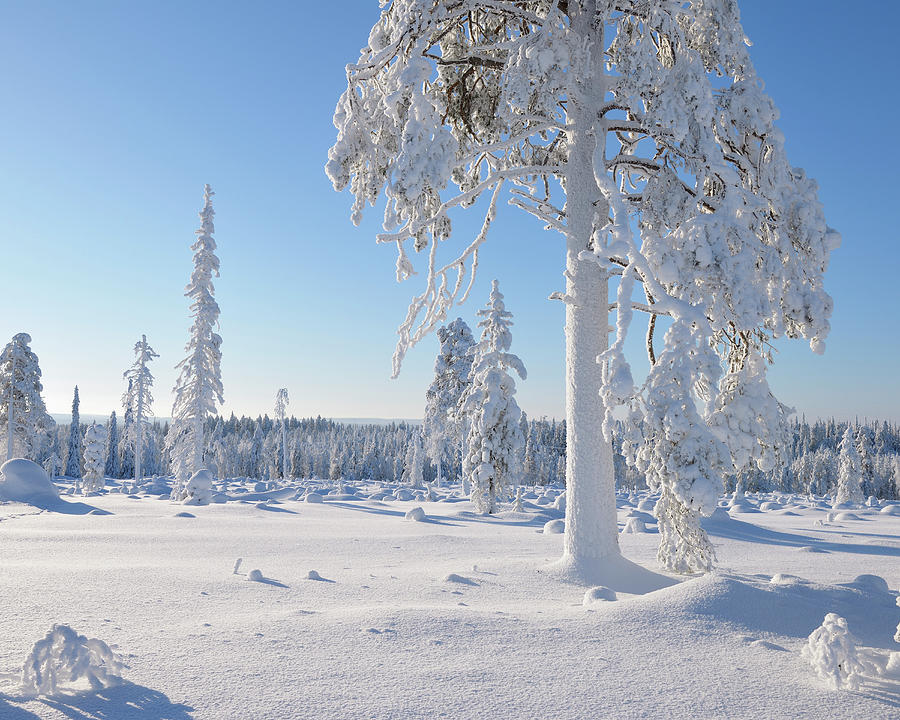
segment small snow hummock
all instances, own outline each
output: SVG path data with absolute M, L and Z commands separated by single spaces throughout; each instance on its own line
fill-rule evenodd
M 543 534 L 562 534 L 565 530 L 565 521 L 561 519 L 554 519 L 544 524 L 543 529 Z
M 7 460 L 0 468 L 1 479 L 0 484 L 0 499 L 10 501 L 32 504 L 43 501 L 59 499 L 59 492 L 57 486 L 51 481 L 45 470 L 32 461 L 21 458 Z
M 214 479 L 210 470 L 206 469 L 200 469 L 191 477 L 185 489 L 186 497 L 184 505 L 206 505 L 210 503 L 212 499 L 212 487 Z
M 127 667 L 115 653 L 101 640 L 80 635 L 68 625 L 55 624 L 44 638 L 35 643 L 23 666 L 22 677 L 22 692 L 31 695 L 55 695 L 58 691 L 58 682 L 73 683 L 83 679 L 87 680 L 93 690 L 98 690 L 118 684 L 122 681 L 121 672 Z
M 646 533 L 647 531 L 644 520 L 638 517 L 627 517 L 623 531 L 623 533 Z
M 264 581 L 264 577 L 259 569 L 253 569 L 249 571 L 247 578 L 249 581 L 260 582 Z
M 405 519 L 409 521 L 422 522 L 426 521 L 427 517 L 422 507 L 418 506 L 409 510 L 405 515 Z
M 307 579 L 317 581 L 323 581 L 322 576 L 315 570 L 309 570 L 307 574 Z
M 323 503 L 323 498 L 321 494 L 313 492 L 308 492 L 304 499 L 306 503 Z
M 605 586 L 596 586 L 587 590 L 584 595 L 582 603 L 586 608 L 603 602 L 616 601 L 617 597 L 615 591 Z
M 801 652 L 802 657 L 808 661 L 817 675 L 827 682 L 835 689 L 857 690 L 859 686 L 859 675 L 866 670 L 866 664 L 860 656 L 845 619 L 833 613 L 829 613 L 825 617 L 822 625 L 811 633 Z

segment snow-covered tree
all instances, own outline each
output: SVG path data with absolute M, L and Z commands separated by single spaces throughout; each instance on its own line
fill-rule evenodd
M 107 445 L 107 453 L 104 473 L 106 477 L 119 478 L 119 436 L 116 412 L 112 410 L 108 424 Z
M 72 407 L 71 420 L 68 437 L 66 462 L 64 475 L 71 478 L 78 479 L 82 478 L 83 439 L 80 424 L 80 416 L 79 409 L 80 403 L 78 387 L 75 385 Z
M 132 447 L 134 460 L 134 479 L 137 483 L 143 478 L 144 468 L 143 469 L 144 439 L 146 426 L 153 414 L 152 409 L 153 398 L 152 389 L 154 378 L 148 367 L 148 363 L 159 356 L 147 342 L 146 335 L 142 335 L 141 340 L 134 345 L 135 360 L 133 364 L 122 376 L 128 381 L 128 389 L 122 399 L 131 421 L 126 430 L 127 434 L 125 441 Z
M 834 502 L 837 506 L 844 503 L 861 503 L 865 500 L 861 489 L 862 467 L 852 427 L 848 424 L 839 446 L 838 463 L 839 467 L 836 492 Z
M 481 247 L 506 188 L 511 202 L 565 238 L 565 292 L 553 294 L 566 303 L 567 515 L 562 570 L 574 578 L 594 578 L 618 551 L 611 438 L 613 410 L 627 404 L 633 426 L 643 421 L 644 433 L 629 436 L 669 500 L 682 508 L 661 519 L 676 533 L 714 509 L 722 472 L 731 464 L 726 445 L 709 428 L 724 369 L 734 357 L 764 354 L 771 339 L 803 336 L 818 353 L 828 332 L 832 302 L 823 289 L 823 274 L 839 236 L 826 227 L 814 182 L 787 161 L 775 110 L 751 64 L 735 0 L 611 3 L 604 0 L 396 0 L 386 2 L 358 61 L 347 68 L 348 85 L 333 116 L 339 134 L 325 169 L 336 189 L 353 192 L 352 220 L 358 224 L 365 205 L 386 198 L 382 241 L 398 248 L 397 280 L 414 275 L 409 247 L 428 256 L 423 290 L 411 301 L 394 357 L 395 375 L 407 350 L 444 320 L 449 309 L 468 295 Z M 652 370 L 644 383 L 636 385 L 623 351 L 635 309 L 648 315 L 647 351 Z M 485 210 L 483 229 L 460 252 L 446 255 L 453 210 L 475 206 Z M 656 358 L 655 333 L 665 328 L 665 357 Z M 689 437 L 689 450 L 668 461 L 665 453 Z M 609 343 L 608 310 L 616 313 L 615 336 Z
M 286 408 L 289 402 L 288 392 L 286 388 L 281 388 L 276 392 L 275 411 L 275 415 L 279 419 L 281 428 L 281 448 L 282 452 L 281 463 L 281 475 L 282 479 L 287 479 L 288 475 L 288 461 Z
M 419 433 L 414 433 L 408 442 L 405 458 L 405 470 L 403 476 L 405 482 L 415 488 L 421 488 L 423 485 L 423 474 L 425 458 L 425 451 L 423 445 L 423 436 Z
M 56 425 L 47 412 L 41 393 L 43 389 L 38 358 L 30 347 L 31 337 L 26 333 L 17 333 L 5 347 L 0 357 L 0 430 L 6 441 L 6 459 L 21 457 L 35 461 L 43 460 L 41 455 L 49 445 L 51 436 L 56 434 Z
M 82 489 L 85 494 L 98 491 L 104 487 L 104 478 L 107 455 L 107 430 L 105 426 L 92 423 L 86 431 L 84 441 L 84 469 Z
M 463 472 L 471 484 L 472 499 L 479 513 L 494 513 L 497 499 L 520 478 L 525 446 L 525 441 L 520 424 L 521 412 L 515 400 L 515 382 L 509 372 L 514 369 L 523 380 L 526 376 L 526 370 L 520 359 L 509 351 L 512 339 L 510 330 L 512 313 L 507 310 L 495 279 L 486 308 L 478 311 L 482 333 L 480 340 L 470 351 L 473 357 L 470 385 L 462 401 L 462 411 L 466 415 L 469 426 Z
M 441 465 L 448 448 L 460 442 L 464 431 L 462 417 L 457 414 L 462 396 L 469 385 L 472 357 L 469 352 L 474 343 L 470 328 L 460 317 L 437 330 L 440 347 L 435 363 L 433 380 L 426 393 L 426 404 L 423 422 L 423 432 L 427 453 L 437 468 L 437 484 L 441 486 Z
M 223 390 L 221 378 L 221 337 L 213 330 L 217 327 L 220 310 L 214 296 L 213 276 L 219 277 L 219 260 L 215 253 L 213 192 L 207 184 L 204 191 L 204 203 L 199 215 L 202 224 L 196 232 L 197 239 L 190 248 L 194 251 L 194 268 L 185 294 L 191 301 L 191 313 L 194 320 L 186 348 L 189 355 L 176 366 L 180 372 L 174 391 L 173 419 L 166 441 L 174 477 L 172 497 L 177 500 L 183 499 L 187 480 L 203 467 L 203 429 L 206 418 L 215 412 L 216 404 L 223 402 Z
M 132 428 L 134 423 L 133 410 L 133 400 L 134 386 L 130 379 L 122 400 L 124 410 L 123 421 L 123 429 L 120 436 L 118 449 L 120 478 L 134 477 L 134 451 L 133 444 L 130 440 L 133 436 Z

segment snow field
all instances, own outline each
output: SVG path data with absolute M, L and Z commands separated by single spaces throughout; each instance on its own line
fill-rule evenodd
M 561 583 L 545 568 L 562 553 L 562 535 L 544 535 L 543 524 L 563 513 L 525 499 L 522 513 L 502 512 L 495 519 L 473 514 L 471 504 L 437 490 L 438 502 L 367 501 L 376 488 L 357 487 L 330 497 L 328 483 L 317 483 L 324 503 L 272 499 L 263 510 L 259 493 L 244 492 L 246 500 L 191 507 L 192 520 L 177 517 L 178 506 L 145 494 L 137 500 L 115 493 L 86 499 L 111 515 L 63 514 L 12 503 L 0 506 L 2 550 L 0 610 L 0 717 L 347 718 L 760 718 L 895 718 L 900 691 L 896 679 L 863 677 L 858 692 L 830 690 L 799 652 L 830 611 L 844 618 L 859 643 L 883 659 L 900 647 L 892 638 L 900 616 L 895 590 L 900 586 L 900 518 L 873 508 L 856 508 L 860 520 L 815 525 L 829 510 L 792 496 L 779 503 L 797 515 L 774 510 L 743 514 L 721 510 L 705 524 L 719 556 L 719 571 L 636 597 L 610 587 L 619 599 L 584 603 L 589 588 Z M 124 658 L 127 685 L 94 693 L 28 700 L 17 691 L 18 672 L 31 647 L 56 623 L 65 623 L 87 637 L 101 639 Z M 647 533 L 619 535 L 624 556 L 658 572 L 656 524 L 645 522 Z M 620 531 L 635 508 L 653 498 L 617 496 Z M 406 512 L 420 505 L 430 522 L 406 522 Z M 756 508 L 777 498 L 747 496 L 745 503 Z M 264 580 L 250 583 L 246 574 L 257 568 Z

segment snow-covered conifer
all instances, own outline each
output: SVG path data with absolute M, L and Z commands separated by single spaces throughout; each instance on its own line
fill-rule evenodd
M 464 473 L 471 484 L 472 499 L 479 512 L 494 513 L 499 496 L 520 479 L 525 443 L 520 423 L 521 412 L 515 400 L 515 382 L 508 370 L 515 370 L 523 380 L 526 376 L 525 366 L 517 356 L 509 352 L 512 338 L 510 330 L 512 313 L 507 310 L 495 279 L 486 308 L 478 311 L 482 332 L 481 339 L 470 351 L 473 357 L 470 385 L 462 401 L 462 410 L 468 421 L 468 432 Z
M 64 475 L 71 478 L 78 479 L 82 478 L 83 439 L 80 424 L 80 416 L 79 409 L 80 403 L 78 387 L 75 386 L 72 406 L 72 410 L 67 447 L 66 463 Z
M 133 445 L 129 439 L 133 437 L 132 428 L 134 420 L 133 415 L 133 400 L 134 386 L 130 379 L 122 400 L 124 410 L 123 421 L 123 429 L 119 439 L 119 446 L 118 451 L 120 472 L 118 478 L 134 477 L 134 452 Z
M 468 351 L 475 344 L 470 328 L 460 317 L 437 331 L 440 347 L 435 363 L 433 380 L 426 393 L 426 405 L 423 422 L 423 430 L 427 453 L 437 468 L 437 485 L 441 486 L 441 465 L 448 448 L 461 441 L 464 430 L 463 418 L 457 414 L 461 399 L 469 385 L 472 357 Z
M 669 467 L 656 477 L 674 503 L 709 497 L 719 492 L 721 471 L 731 465 L 726 445 L 709 430 L 724 369 L 736 354 L 762 354 L 773 337 L 803 337 L 818 353 L 828 332 L 832 301 L 823 289 L 823 275 L 839 237 L 826 226 L 814 182 L 787 160 L 775 110 L 752 66 L 735 1 L 612 4 L 596 0 L 489 2 L 482 0 L 387 0 L 358 61 L 347 68 L 348 85 L 333 116 L 339 134 L 325 169 L 336 189 L 353 192 L 352 220 L 359 224 L 364 206 L 385 197 L 384 232 L 378 239 L 398 248 L 397 280 L 415 275 L 410 248 L 427 256 L 424 288 L 411 302 L 394 356 L 395 374 L 407 350 L 444 320 L 449 309 L 468 295 L 480 251 L 505 189 L 511 202 L 566 239 L 565 291 L 553 295 L 566 303 L 567 514 L 562 571 L 585 580 L 601 571 L 605 560 L 618 554 L 611 428 L 614 408 L 627 404 L 633 423 L 645 421 L 649 435 L 631 434 L 629 441 L 645 445 L 644 460 L 662 469 L 666 460 L 648 455 L 667 451 L 676 436 L 687 437 L 703 456 Z M 645 383 L 636 386 L 624 350 L 635 309 L 648 315 L 647 351 L 652 369 Z M 451 235 L 451 212 L 471 206 L 485 209 L 483 228 L 455 257 L 442 258 L 437 251 Z M 684 361 L 657 361 L 654 339 L 659 316 L 668 327 L 670 353 L 685 353 Z M 713 507 L 696 501 L 671 517 L 696 524 L 689 514 Z M 607 310 L 616 312 L 615 335 L 609 344 Z M 675 401 L 669 380 L 680 383 L 681 402 Z M 617 298 L 609 308 L 611 284 Z M 727 398 L 741 394 L 724 388 Z
M 126 413 L 130 413 L 131 422 L 128 426 L 126 441 L 132 448 L 134 460 L 134 481 L 139 482 L 143 477 L 144 438 L 148 418 L 152 417 L 152 405 L 153 401 L 152 388 L 154 378 L 148 367 L 148 363 L 159 356 L 147 342 L 146 335 L 142 335 L 141 340 L 134 345 L 135 360 L 132 366 L 124 374 L 124 378 L 128 380 L 128 389 L 123 397 Z
M 85 494 L 103 489 L 107 455 L 107 430 L 105 426 L 92 423 L 86 431 L 84 441 L 84 469 L 82 489 Z
M 119 436 L 116 412 L 112 410 L 108 424 L 107 445 L 107 453 L 104 473 L 106 477 L 118 478 L 119 474 Z
M 847 503 L 862 503 L 865 499 L 861 488 L 862 468 L 852 427 L 848 425 L 840 442 L 838 459 L 839 467 L 836 492 L 834 500 L 836 505 Z
M 51 436 L 56 434 L 56 425 L 47 412 L 42 396 L 41 372 L 37 356 L 30 348 L 31 338 L 27 333 L 17 333 L 5 347 L 0 357 L 0 430 L 6 441 L 5 445 L 7 460 L 17 457 L 38 461 L 43 459 L 41 455 L 51 442 Z
M 277 391 L 275 406 L 275 415 L 279 419 L 281 428 L 281 475 L 282 479 L 287 479 L 289 472 L 287 438 L 287 430 L 286 407 L 289 402 L 288 392 L 286 388 L 282 388 Z
M 199 214 L 201 226 L 195 233 L 198 237 L 191 247 L 194 252 L 194 268 L 185 294 L 191 301 L 191 313 L 194 319 L 186 349 L 189 355 L 176 366 L 180 372 L 174 391 L 173 419 L 166 441 L 174 475 L 172 499 L 180 500 L 184 498 L 185 486 L 190 477 L 202 468 L 204 447 L 203 434 L 205 419 L 215 412 L 216 404 L 223 402 L 223 390 L 221 378 L 221 337 L 213 330 L 218 326 L 219 307 L 214 297 L 213 276 L 219 277 L 219 260 L 215 253 L 213 192 L 208 184 L 204 191 L 204 205 Z
M 410 439 L 407 448 L 405 459 L 404 481 L 408 484 L 415 488 L 421 488 L 423 485 L 423 474 L 425 458 L 425 452 L 423 446 L 423 439 L 422 435 L 418 433 L 414 433 Z

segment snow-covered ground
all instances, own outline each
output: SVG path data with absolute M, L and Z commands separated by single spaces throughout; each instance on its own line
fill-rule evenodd
M 229 502 L 197 507 L 178 505 L 152 495 L 111 494 L 49 502 L 52 511 L 17 503 L 0 504 L 0 719 L 341 718 L 574 718 L 858 718 L 894 720 L 900 716 L 900 674 L 865 677 L 858 692 L 830 690 L 800 654 L 808 636 L 831 611 L 845 618 L 867 657 L 883 664 L 900 645 L 892 639 L 900 616 L 895 600 L 900 582 L 900 513 L 900 506 L 862 507 L 837 518 L 825 503 L 784 496 L 748 497 L 744 504 L 704 522 L 718 552 L 718 572 L 694 579 L 658 577 L 662 589 L 638 597 L 619 591 L 617 600 L 584 602 L 586 588 L 560 583 L 546 567 L 561 554 L 562 534 L 543 531 L 546 523 L 564 516 L 552 503 L 559 489 L 541 498 L 527 492 L 522 513 L 507 511 L 490 518 L 473 514 L 469 501 L 440 490 L 434 501 L 394 499 L 391 487 L 358 484 L 336 490 L 320 482 L 324 503 L 301 499 L 309 482 L 263 493 L 236 483 L 228 488 Z M 58 622 L 90 638 L 99 638 L 124 657 L 126 683 L 109 689 L 28 699 L 20 691 L 21 665 L 31 649 Z M 631 514 L 645 521 L 647 532 L 620 534 L 625 556 L 657 572 L 652 498 L 618 495 L 620 529 Z

